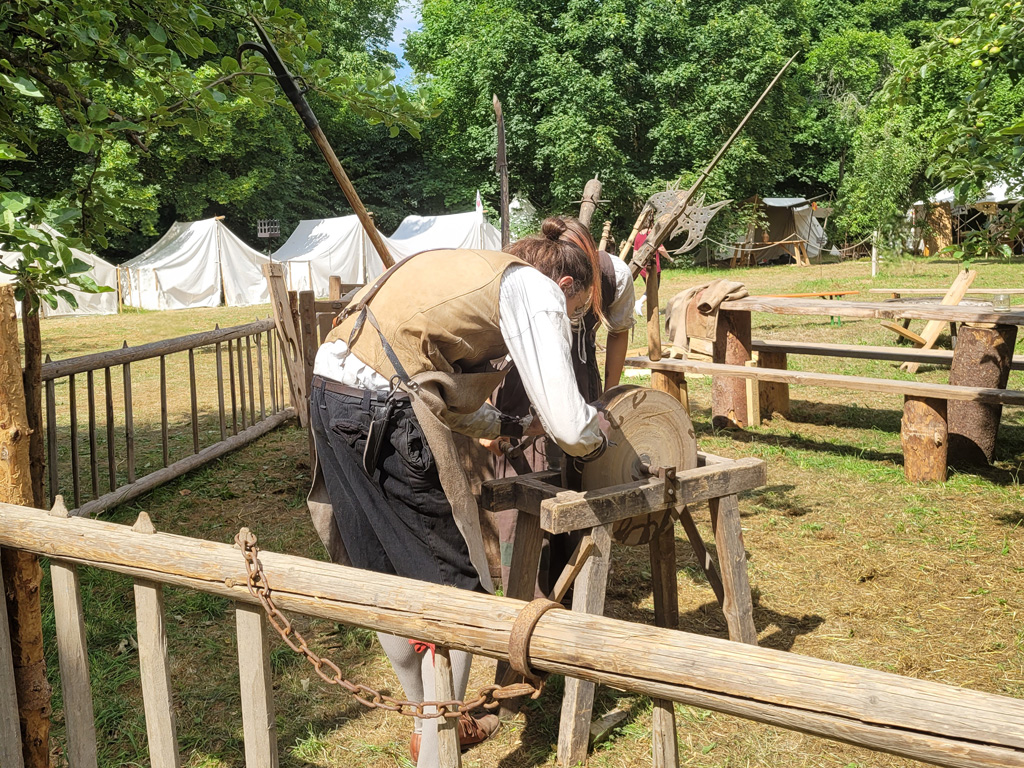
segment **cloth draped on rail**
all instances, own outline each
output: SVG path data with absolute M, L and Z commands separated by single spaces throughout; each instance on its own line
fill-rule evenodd
M 743 298 L 749 295 L 745 286 L 740 282 L 717 279 L 708 283 L 693 286 L 675 295 L 668 301 L 666 309 L 666 333 L 670 346 L 665 352 L 666 356 L 680 358 L 695 354 L 709 355 L 716 336 L 719 308 L 723 301 Z

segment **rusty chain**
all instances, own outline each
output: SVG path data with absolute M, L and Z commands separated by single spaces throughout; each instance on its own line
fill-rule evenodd
M 525 681 L 504 686 L 493 684 L 480 689 L 474 698 L 465 700 L 432 701 L 416 702 L 395 698 L 362 684 L 354 683 L 344 677 L 339 667 L 332 661 L 319 655 L 309 647 L 306 640 L 273 602 L 272 591 L 260 560 L 256 537 L 244 527 L 235 538 L 235 543 L 242 550 L 247 572 L 247 585 L 251 594 L 259 600 L 271 625 L 291 649 L 308 659 L 319 677 L 329 684 L 338 686 L 352 695 L 355 700 L 369 709 L 381 709 L 401 715 L 426 719 L 458 717 L 480 707 L 489 710 L 497 709 L 503 701 L 528 696 L 535 699 L 542 693 L 543 685 L 535 686 Z

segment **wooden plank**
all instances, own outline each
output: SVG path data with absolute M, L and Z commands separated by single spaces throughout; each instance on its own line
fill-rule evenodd
M 71 443 L 72 483 L 74 506 L 79 506 L 81 502 L 80 451 L 77 406 L 77 391 L 75 375 L 70 375 L 68 384 Z
M 243 351 L 243 340 L 239 339 L 235 342 L 236 348 L 237 378 L 239 399 L 240 421 L 241 428 L 244 430 L 248 426 L 247 419 L 247 409 L 246 394 L 247 388 L 245 378 L 244 360 Z
M 96 413 L 96 405 L 94 371 L 89 370 L 87 374 L 87 389 L 88 411 L 90 466 L 90 474 L 92 498 L 96 498 L 99 494 L 98 455 Z
M 262 606 L 236 603 L 235 610 L 244 741 L 246 768 L 277 768 L 279 759 L 278 755 L 275 711 L 273 698 L 272 673 L 269 644 L 267 634 L 269 624 Z
M 303 291 L 298 294 L 298 307 L 303 356 L 302 360 L 304 373 L 305 389 L 306 393 L 310 392 L 316 355 L 318 347 L 316 332 L 316 314 L 314 306 L 315 297 L 312 291 Z
M 298 325 L 293 316 L 284 277 L 284 266 L 276 263 L 269 263 L 263 266 L 263 271 L 268 283 L 279 344 L 277 351 L 280 365 L 284 368 L 288 376 L 292 405 L 299 415 L 301 427 L 308 427 L 308 391 L 305 387 L 305 379 L 303 373 L 303 358 L 302 343 Z
M 278 409 L 275 360 L 274 347 L 274 343 L 275 333 L 269 332 L 266 334 L 267 354 L 267 363 L 271 404 L 271 412 L 276 413 Z
M 256 348 L 257 360 L 256 365 L 258 373 L 259 402 L 260 404 L 260 420 L 266 419 L 265 395 L 262 334 L 256 334 Z
M 574 550 L 562 572 L 559 576 L 548 598 L 555 602 L 561 602 L 578 576 L 594 548 L 594 544 L 592 536 L 588 534 L 582 537 Z
M 932 295 L 941 296 L 949 289 L 941 287 L 935 288 L 872 288 L 867 290 L 868 293 L 909 295 Z M 996 295 L 1000 294 L 1013 295 L 1024 295 L 1024 288 L 976 288 L 970 287 L 965 294 L 974 295 Z
M 517 476 L 484 481 L 481 488 L 480 504 L 482 509 L 495 512 L 510 509 L 515 509 L 516 497 L 516 486 L 523 478 Z M 557 484 L 560 480 L 560 470 L 533 473 L 529 476 L 532 480 L 549 484 Z
M 713 362 L 720 364 L 743 366 L 751 357 L 751 315 L 746 312 L 719 313 L 713 352 Z M 741 381 L 732 380 L 722 377 L 716 377 L 712 383 L 712 424 L 717 428 L 745 427 L 749 425 L 746 412 L 747 394 L 745 384 Z
M 124 416 L 126 448 L 127 478 L 129 484 L 136 480 L 135 452 L 134 419 L 132 398 L 131 369 L 130 363 L 124 363 L 122 367 L 123 393 L 125 411 Z
M 43 381 L 57 379 L 73 374 L 145 360 L 246 336 L 256 332 L 269 330 L 274 325 L 270 318 L 239 326 L 203 332 L 131 347 L 126 344 L 120 349 L 60 360 L 46 362 L 42 369 Z
M 333 325 L 334 315 L 327 313 L 316 313 L 317 335 L 318 344 L 322 344 L 328 335 L 333 329 Z
M 751 368 L 689 360 L 664 359 L 653 363 L 645 358 L 630 358 L 626 362 L 629 366 L 645 368 L 656 367 L 715 376 L 754 377 L 762 381 L 772 381 L 796 385 L 828 387 L 885 394 L 906 395 L 988 403 L 1007 406 L 1024 406 L 1024 391 L 939 384 L 910 381 L 900 381 L 831 374 L 824 374 L 796 371 L 779 371 L 771 369 Z
M 15 680 L 10 628 L 6 603 L 3 576 L 0 571 L 0 765 L 4 768 L 24 768 L 22 751 L 16 680 Z
M 223 376 L 223 360 L 222 345 L 218 342 L 215 346 L 216 362 L 216 369 L 218 393 L 218 406 L 220 437 L 221 442 L 227 438 L 226 429 L 225 390 Z
M 161 356 L 159 360 L 160 382 L 161 431 L 162 461 L 162 466 L 166 467 L 169 463 L 168 422 L 167 390 L 166 383 L 166 356 Z
M 942 299 L 940 304 L 944 306 L 957 306 L 963 298 L 968 288 L 977 275 L 976 270 L 965 270 L 959 272 L 953 283 Z M 933 347 L 940 334 L 951 321 L 931 320 L 926 325 L 921 335 L 923 343 L 921 348 L 926 349 Z M 902 370 L 913 374 L 917 372 L 920 364 L 915 362 L 905 362 L 900 366 Z
M 84 613 L 82 606 L 81 589 L 77 565 L 54 559 L 50 565 L 59 666 L 67 740 L 67 754 L 68 764 L 77 768 L 95 768 L 97 764 L 97 748 Z M 67 518 L 68 512 L 61 499 L 50 513 L 54 517 Z
M 649 542 L 656 626 L 678 630 L 679 617 L 674 529 L 670 527 Z M 673 701 L 656 698 L 653 702 L 652 721 L 652 768 L 678 768 L 678 746 Z
M 247 382 L 249 397 L 249 420 L 251 425 L 256 423 L 255 390 L 254 392 L 255 385 L 253 365 L 251 337 L 246 335 L 245 340 Z
M 560 719 L 557 749 L 558 764 L 567 768 L 585 763 L 590 739 L 590 724 L 596 687 L 593 682 L 573 677 L 566 677 Z M 594 542 L 594 550 L 576 581 L 573 596 L 572 612 L 602 616 L 604 609 L 611 554 L 611 525 L 595 527 L 591 534 Z
M 1009 311 L 995 311 L 990 308 L 971 306 L 946 306 L 935 304 L 928 305 L 894 302 L 866 302 L 760 297 L 746 297 L 723 302 L 720 309 L 726 312 L 739 311 L 761 312 L 774 314 L 890 320 L 906 318 L 950 322 L 995 322 L 1003 324 L 1024 325 L 1024 309 Z
M 232 435 L 238 435 L 238 415 L 236 395 L 235 374 L 235 358 L 232 341 L 228 341 L 227 352 L 227 368 L 229 375 L 229 388 L 231 404 L 232 426 Z
M 745 379 L 746 408 L 747 426 L 760 426 L 762 417 L 760 405 L 761 401 L 761 395 L 759 387 L 759 383 L 757 379 Z M 756 367 L 759 363 L 754 360 L 748 360 L 744 365 L 751 367 Z
M 195 369 L 194 350 L 190 349 L 188 352 L 190 397 L 190 410 L 193 445 L 193 453 L 198 453 L 199 449 L 199 434 L 196 377 Z
M 927 342 L 925 338 L 899 323 L 888 321 L 882 321 L 881 326 L 912 342 L 920 348 L 927 347 Z
M 140 676 L 148 740 L 151 768 L 181 768 L 180 753 L 178 746 L 165 621 L 163 586 L 158 582 L 136 578 L 134 584 Z M 155 529 L 147 513 L 141 512 L 132 530 L 132 535 L 141 540 L 155 535 Z
M 440 718 L 437 722 L 438 760 L 439 768 L 461 768 L 461 753 L 458 732 L 458 718 Z M 438 645 L 434 652 L 434 680 L 436 701 L 447 701 L 456 699 L 449 649 Z
M 724 588 L 719 574 L 689 510 L 685 504 L 678 509 L 679 519 L 699 565 L 705 574 L 719 604 L 724 606 Z
M 948 366 L 952 364 L 953 351 L 936 349 L 924 350 L 899 347 L 811 343 L 807 342 L 766 340 L 753 340 L 752 349 L 760 354 L 787 354 L 835 357 L 858 359 L 888 360 L 900 362 L 907 360 L 938 365 Z M 1011 365 L 1013 370 L 1024 370 L 1024 355 L 1016 355 Z M 766 364 L 762 357 L 762 367 L 785 367 Z
M 767 481 L 766 463 L 760 459 L 744 458 L 724 465 L 719 464 L 678 472 L 675 482 L 676 494 L 674 499 L 666 500 L 664 479 L 653 477 L 647 480 L 586 492 L 562 491 L 555 496 L 540 502 L 540 525 L 546 532 L 559 533 L 602 525 L 638 515 L 662 511 L 678 505 L 695 504 L 719 496 L 735 494 L 764 485 Z
M 753 645 L 757 645 L 757 632 L 754 624 L 752 599 L 747 570 L 740 515 L 736 495 L 731 495 L 709 500 L 712 525 L 714 532 L 725 597 L 723 608 L 729 629 L 730 640 Z
M 56 415 L 55 394 L 53 381 L 44 382 L 45 389 L 46 411 L 47 471 L 49 490 L 50 504 L 55 500 L 59 490 L 59 477 L 57 455 L 57 436 Z
M 111 492 L 117 488 L 116 472 L 116 462 L 114 448 L 114 440 L 115 428 L 113 406 L 112 380 L 111 369 L 108 367 L 104 369 L 105 387 L 106 430 L 107 452 L 108 485 Z
M 638 632 L 636 623 L 566 611 L 550 611 L 539 622 L 530 641 L 531 664 L 537 669 L 701 707 L 953 768 L 1024 767 L 1024 700 L 965 689 L 790 653 L 650 626 Z M 280 609 L 422 640 L 494 658 L 507 658 L 508 638 L 523 602 L 436 585 L 425 591 L 421 582 L 262 550 L 260 558 L 275 587 L 275 599 Z M 247 587 L 237 546 L 157 533 L 140 537 L 117 523 L 76 518 L 55 521 L 39 510 L 0 503 L 0 546 L 174 585 L 257 605 Z
M 528 601 L 534 598 L 543 539 L 537 516 L 520 511 L 517 516 L 514 540 L 508 578 L 504 591 L 505 596 L 514 599 Z M 507 685 L 518 678 L 506 662 L 499 662 L 495 674 L 495 682 L 500 685 Z M 502 705 L 502 714 L 507 717 L 515 714 L 518 708 L 518 701 L 513 701 Z

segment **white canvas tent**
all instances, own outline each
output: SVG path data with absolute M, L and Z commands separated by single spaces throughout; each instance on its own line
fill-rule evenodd
M 214 218 L 192 222 L 176 222 L 160 240 L 145 252 L 125 263 L 119 270 L 123 304 L 145 309 L 160 310 L 221 306 L 244 306 L 269 302 L 269 293 L 261 268 L 269 259 L 240 240 L 220 220 Z
M 92 268 L 85 274 L 93 279 L 98 285 L 110 287 L 113 291 L 95 294 L 85 293 L 74 287 L 67 288 L 76 298 L 79 307 L 74 308 L 63 299 L 58 299 L 58 305 L 54 310 L 43 301 L 41 305 L 42 317 L 50 317 L 70 315 L 105 314 L 116 314 L 118 310 L 117 291 L 117 268 L 113 265 L 96 255 L 72 248 L 72 253 L 74 257 L 88 263 Z M 9 266 L 16 266 L 22 257 L 21 253 L 0 251 L 0 261 Z M 42 223 L 38 228 L 52 236 L 62 237 L 60 232 Z M 12 276 L 0 273 L 0 284 L 14 281 Z M 18 310 L 20 315 L 20 304 Z
M 329 296 L 329 278 L 333 275 L 340 276 L 342 283 L 362 284 L 377 277 L 383 270 L 382 262 L 356 215 L 316 220 L 303 220 L 283 245 L 273 254 L 272 259 L 284 265 L 288 290 L 313 290 L 317 296 Z
M 814 215 L 814 211 L 810 203 L 803 198 L 763 198 L 761 201 L 768 220 L 767 242 L 778 243 L 785 241 L 804 241 L 808 259 L 813 260 L 818 258 L 828 239 L 820 222 Z M 758 261 L 771 260 L 791 253 L 792 246 L 776 245 L 758 253 Z M 759 229 L 754 240 L 754 247 L 758 246 L 762 234 Z
M 424 217 L 411 215 L 406 217 L 398 228 L 388 239 L 388 245 L 396 261 L 423 251 L 445 248 L 468 248 L 501 251 L 501 236 L 499 230 L 485 220 L 482 209 L 464 213 Z

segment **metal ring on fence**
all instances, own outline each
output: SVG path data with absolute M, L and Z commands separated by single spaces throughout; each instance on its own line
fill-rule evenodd
M 562 604 L 543 598 L 539 598 L 528 603 L 520 612 L 513 625 L 509 642 L 509 662 L 512 669 L 538 687 L 547 673 L 537 673 L 529 667 L 529 645 L 534 630 L 541 617 L 548 611 L 552 609 L 565 609 Z

